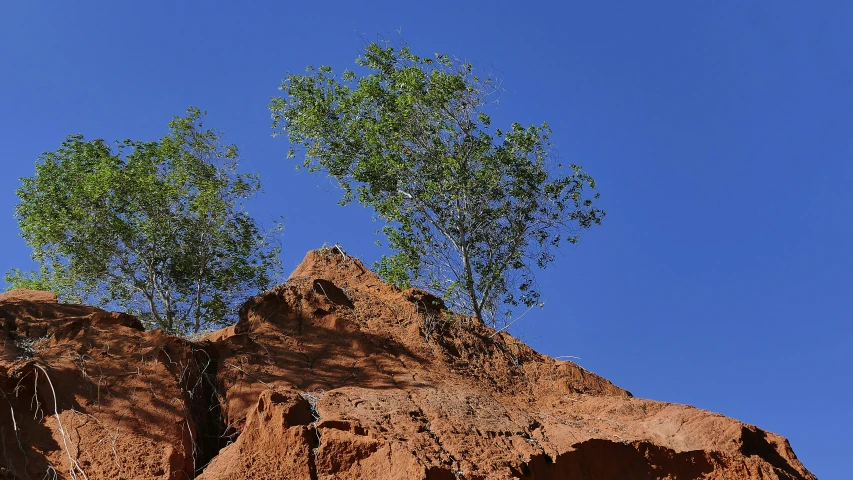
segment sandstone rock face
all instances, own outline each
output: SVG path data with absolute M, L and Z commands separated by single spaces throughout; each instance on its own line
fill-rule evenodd
M 141 329 L 134 317 L 83 307 L 15 297 L 0 301 L 0 339 L 5 347 L 0 356 L 0 438 L 5 454 L 0 461 L 0 478 L 39 478 L 56 473 L 59 478 L 341 479 L 734 479 L 813 479 L 782 437 L 720 415 L 686 406 L 643 400 L 575 364 L 544 357 L 512 337 L 468 319 L 447 315 L 439 299 L 417 290 L 401 291 L 385 284 L 357 260 L 334 248 L 310 252 L 286 283 L 246 302 L 239 323 L 194 343 Z

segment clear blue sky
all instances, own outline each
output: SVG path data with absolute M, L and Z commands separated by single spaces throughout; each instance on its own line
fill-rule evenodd
M 849 478 L 853 362 L 850 350 L 853 314 L 853 134 L 853 3 L 788 1 L 652 2 L 454 2 L 159 2 L 2 2 L 0 20 L 0 271 L 27 266 L 29 251 L 18 235 L 13 213 L 19 177 L 32 175 L 38 154 L 55 149 L 69 132 L 92 138 L 157 139 L 165 133 L 167 120 L 193 105 L 209 110 L 208 125 L 221 129 L 242 148 L 244 169 L 261 174 L 267 193 L 251 207 L 263 219 L 286 215 L 283 262 L 290 270 L 309 249 L 337 241 L 370 263 L 379 256 L 369 212 L 357 206 L 338 207 L 335 186 L 320 177 L 293 171 L 285 138 L 271 138 L 268 101 L 285 75 L 322 62 L 341 69 L 352 65 L 364 38 L 394 37 L 398 28 L 416 53 L 447 52 L 493 68 L 501 74 L 507 91 L 492 124 L 550 122 L 561 158 L 582 165 L 597 179 L 607 215 L 603 226 L 589 233 L 539 277 L 548 305 L 527 315 L 515 332 L 544 354 L 580 356 L 580 364 L 643 397 L 690 404 L 722 413 L 787 436 L 805 465 L 822 479 Z

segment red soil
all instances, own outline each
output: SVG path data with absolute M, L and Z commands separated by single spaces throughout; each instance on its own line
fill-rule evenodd
M 630 393 L 572 363 L 544 357 L 514 338 L 467 319 L 449 320 L 437 298 L 416 290 L 403 291 L 387 285 L 355 259 L 334 248 L 310 252 L 285 284 L 247 301 L 237 325 L 213 333 L 196 343 L 144 330 L 134 317 L 83 306 L 56 304 L 56 298 L 42 292 L 12 291 L 0 296 L 0 478 L 177 479 L 509 479 L 815 479 L 797 459 L 785 438 L 729 418 L 691 407 L 633 398 Z

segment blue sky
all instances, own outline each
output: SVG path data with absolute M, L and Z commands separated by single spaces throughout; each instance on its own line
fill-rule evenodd
M 494 2 L 157 2 L 3 2 L 0 12 L 0 270 L 28 266 L 28 248 L 19 237 L 13 214 L 19 177 L 32 175 L 40 152 L 56 149 L 67 134 L 80 132 L 89 138 L 157 139 L 165 133 L 168 120 L 192 105 L 208 110 L 208 125 L 222 130 L 241 147 L 244 170 L 261 174 L 266 194 L 251 205 L 253 214 L 265 220 L 286 216 L 282 260 L 289 271 L 309 249 L 337 241 L 369 263 L 379 257 L 370 213 L 357 205 L 337 206 L 339 192 L 328 180 L 293 170 L 285 138 L 271 138 L 268 102 L 284 75 L 321 62 L 340 69 L 352 66 L 365 38 L 396 37 L 398 28 L 415 53 L 447 52 L 496 71 L 506 90 L 492 124 L 549 122 L 561 159 L 580 164 L 596 178 L 607 215 L 603 226 L 588 233 L 538 277 L 548 305 L 525 316 L 515 333 L 545 354 L 580 356 L 578 363 L 642 397 L 689 404 L 728 415 L 788 437 L 802 462 L 821 478 L 844 478 L 848 471 L 853 363 L 850 354 L 853 313 L 853 161 L 853 28 L 853 3 L 767 1 L 673 2 Z

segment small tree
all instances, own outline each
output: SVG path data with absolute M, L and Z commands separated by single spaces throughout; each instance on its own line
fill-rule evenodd
M 282 128 L 292 144 L 305 149 L 304 167 L 312 171 L 323 170 L 338 180 L 344 191 L 342 205 L 354 199 L 372 208 L 388 223 L 384 228 L 393 256 L 384 256 L 378 265 L 379 274 L 401 286 L 417 285 L 441 293 L 453 308 L 495 324 L 516 305 L 535 306 L 540 298 L 532 266 L 543 268 L 554 260 L 553 249 L 563 243 L 576 243 L 579 231 L 601 223 L 604 212 L 593 207 L 593 199 L 582 196 L 585 186 L 594 189 L 594 180 L 577 165 L 571 165 L 565 175 L 551 159 L 548 124 L 524 127 L 513 122 L 507 130 L 493 129 L 486 108 L 497 89 L 494 79 L 476 75 L 471 65 L 437 53 L 434 59 L 417 57 L 406 47 L 398 49 L 373 43 L 356 62 L 366 72 L 360 76 L 348 69 L 337 79 L 330 67 L 308 68 L 308 75 L 288 75 L 279 88 L 285 95 L 272 100 L 273 129 Z
M 5 279 L 13 286 L 36 286 L 53 290 L 64 299 L 103 305 L 115 304 L 137 314 L 150 327 L 159 327 L 171 333 L 183 334 L 234 321 L 237 306 L 249 295 L 267 288 L 280 270 L 277 246 L 270 241 L 272 231 L 265 231 L 243 209 L 243 200 L 260 191 L 257 176 L 237 173 L 238 153 L 235 146 L 221 144 L 222 134 L 202 128 L 203 113 L 191 107 L 186 117 L 177 117 L 168 124 L 172 131 L 158 142 L 122 141 L 113 149 L 103 140 L 86 141 L 81 135 L 70 135 L 56 152 L 45 153 L 36 164 L 36 176 L 22 179 L 23 186 L 16 192 L 22 201 L 15 209 L 23 237 L 33 249 L 33 259 L 41 265 L 36 272 L 11 271 Z

